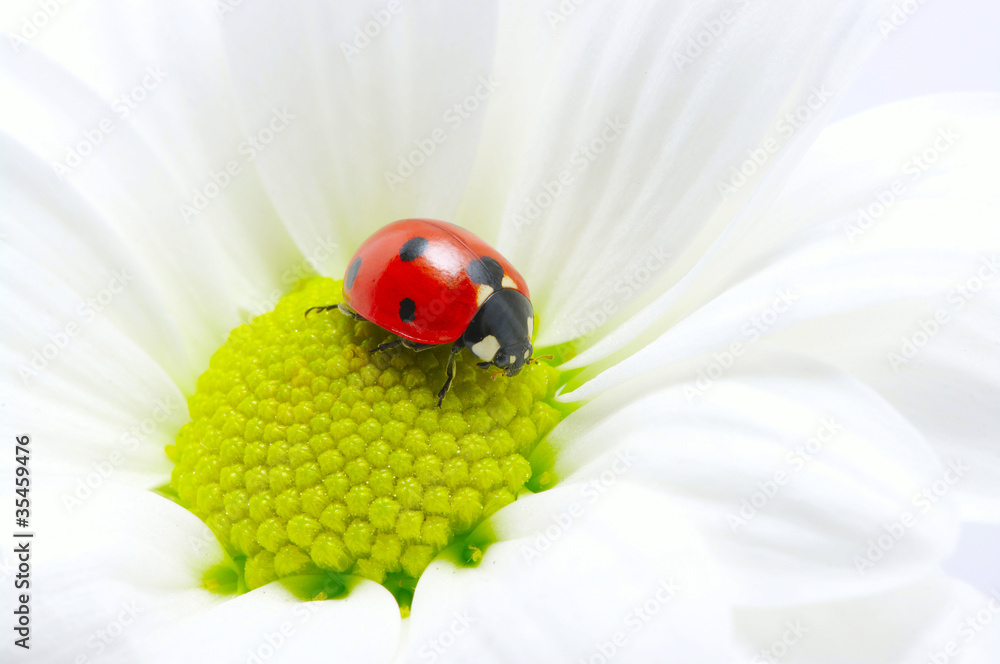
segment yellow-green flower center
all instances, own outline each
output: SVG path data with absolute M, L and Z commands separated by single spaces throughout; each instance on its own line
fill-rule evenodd
M 303 316 L 308 308 L 341 300 L 341 282 L 323 278 L 304 279 L 273 311 L 235 329 L 213 357 L 188 401 L 191 421 L 182 428 L 168 454 L 175 464 L 170 485 L 182 504 L 208 523 L 243 576 L 240 586 L 250 589 L 287 577 L 344 575 L 368 578 L 388 586 L 405 605 L 407 591 L 434 558 L 494 512 L 513 501 L 533 474 L 528 455 L 564 414 L 553 400 L 559 372 L 543 364 L 527 365 L 518 377 L 498 377 L 475 366 L 475 359 L 463 352 L 454 384 L 440 408 L 435 396 L 443 381 L 448 347 L 417 353 L 403 348 L 372 354 L 373 347 L 391 338 L 383 329 L 333 312 Z M 466 558 L 477 561 L 476 550 Z

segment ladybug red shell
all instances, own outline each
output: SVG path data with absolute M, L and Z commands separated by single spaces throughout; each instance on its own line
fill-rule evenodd
M 533 311 L 526 282 L 513 266 L 498 252 L 471 232 L 447 222 L 424 219 L 407 219 L 391 223 L 378 230 L 361 245 L 352 257 L 344 278 L 345 303 L 312 308 L 308 311 L 338 309 L 345 314 L 374 323 L 399 337 L 376 348 L 376 353 L 400 345 L 416 350 L 447 343 L 453 344 L 445 384 L 439 394 L 439 406 L 454 376 L 454 357 L 464 347 L 480 358 L 479 367 L 498 366 L 509 376 L 516 375 L 532 358 Z
M 360 246 L 351 259 L 344 281 L 345 302 L 359 315 L 391 332 L 416 343 L 434 345 L 454 342 L 461 337 L 479 308 L 489 296 L 503 288 L 512 288 L 529 298 L 528 288 L 523 278 L 501 254 L 471 232 L 450 223 L 420 219 L 408 219 L 389 224 L 377 231 Z

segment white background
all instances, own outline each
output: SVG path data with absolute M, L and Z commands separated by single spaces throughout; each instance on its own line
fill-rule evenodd
M 919 0 L 919 8 L 898 31 L 889 33 L 883 45 L 866 64 L 857 80 L 835 113 L 835 119 L 840 119 L 870 107 L 906 98 L 934 93 L 978 90 L 1000 92 L 1000 0 Z M 905 0 L 916 4 L 918 0 Z

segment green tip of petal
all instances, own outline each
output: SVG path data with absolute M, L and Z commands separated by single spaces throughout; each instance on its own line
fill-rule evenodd
M 548 489 L 537 477 L 547 463 L 528 461 L 539 442 L 569 410 L 553 400 L 561 374 L 545 362 L 526 366 L 518 376 L 493 379 L 467 352 L 460 355 L 455 382 L 440 408 L 435 405 L 449 351 L 447 346 L 418 353 L 403 348 L 372 354 L 371 349 L 392 337 L 373 324 L 353 320 L 335 311 L 303 315 L 308 308 L 341 301 L 341 282 L 325 278 L 306 279 L 279 302 L 275 310 L 235 329 L 213 357 L 188 402 L 191 422 L 183 426 L 167 453 L 175 463 L 170 485 L 181 503 L 205 521 L 217 536 L 232 561 L 206 572 L 205 586 L 218 592 L 237 592 L 280 580 L 303 599 L 323 599 L 345 595 L 357 577 L 375 580 L 393 592 L 405 614 L 419 575 L 446 548 L 458 564 L 477 565 L 489 543 L 480 522 L 513 500 L 527 484 Z

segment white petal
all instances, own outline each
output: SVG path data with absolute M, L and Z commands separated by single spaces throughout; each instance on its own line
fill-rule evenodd
M 889 593 L 847 601 L 769 609 L 740 609 L 735 612 L 736 637 L 743 645 L 743 661 L 840 664 L 952 664 L 993 663 L 1000 649 L 1000 602 L 996 595 L 985 596 L 963 583 L 939 574 L 933 574 L 915 583 Z
M 996 279 L 1000 232 L 995 220 L 1000 198 L 993 184 L 1000 178 L 1000 98 L 992 94 L 915 100 L 872 111 L 832 127 L 821 138 L 794 180 L 741 246 L 713 266 L 712 276 L 693 284 L 670 329 L 643 348 L 568 395 L 572 398 L 586 398 L 641 372 L 714 350 L 720 358 L 731 348 L 746 349 L 765 337 L 833 362 L 873 385 L 924 433 L 943 457 L 961 457 L 977 469 L 958 490 L 966 518 L 1000 520 L 1000 458 L 993 444 L 1000 419 L 992 405 L 1000 395 L 996 321 L 1000 304 L 1000 279 Z
M 479 142 L 480 127 L 493 85 L 488 83 L 496 29 L 495 8 L 456 3 L 436 7 L 371 1 L 343 3 L 298 3 L 292 7 L 182 1 L 154 8 L 107 2 L 75 6 L 5 61 L 10 71 L 0 85 L 5 101 L 0 117 L 20 141 L 52 164 L 65 164 L 80 143 L 87 154 L 69 177 L 110 217 L 129 216 L 138 209 L 153 227 L 142 229 L 154 248 L 187 244 L 188 249 L 148 257 L 154 264 L 171 260 L 209 242 L 220 256 L 192 261 L 195 271 L 218 268 L 236 284 L 235 293 L 217 299 L 259 314 L 298 278 L 315 270 L 339 275 L 349 255 L 372 230 L 392 219 L 407 216 L 453 217 Z M 40 64 L 36 48 L 64 69 Z M 386 174 L 401 169 L 401 184 L 387 183 Z
M 942 456 L 965 458 L 976 470 L 957 488 L 965 518 L 1000 522 L 1000 453 L 996 445 L 1000 414 L 994 406 L 1000 398 L 1000 277 L 1000 227 L 996 222 L 1000 199 L 996 184 L 1000 176 L 1000 95 L 929 98 L 896 105 L 837 124 L 816 146 L 815 154 L 803 164 L 802 173 L 789 185 L 787 211 L 780 219 L 791 227 L 790 213 L 823 182 L 831 205 L 810 216 L 831 221 L 834 229 L 852 237 L 851 254 L 861 257 L 878 254 L 916 256 L 914 268 L 899 271 L 898 279 L 919 279 L 950 258 L 957 267 L 932 284 L 918 297 L 873 310 L 851 309 L 838 316 L 820 319 L 776 335 L 776 342 L 830 360 L 869 383 L 918 427 Z M 879 193 L 889 204 L 885 214 L 868 221 L 859 215 L 862 207 L 880 213 Z M 856 161 L 864 164 L 863 175 L 857 174 Z
M 738 602 L 762 605 L 856 596 L 907 582 L 937 566 L 954 546 L 958 528 L 952 485 L 973 472 L 962 459 L 955 459 L 961 473 L 941 464 L 917 431 L 874 391 L 830 365 L 780 351 L 766 353 L 763 343 L 740 357 L 727 371 L 710 368 L 702 381 L 688 378 L 707 365 L 687 363 L 642 376 L 588 403 L 557 426 L 548 439 L 555 448 L 556 475 L 569 481 L 591 479 L 600 482 L 615 477 L 616 454 L 631 460 L 624 475 L 653 482 L 686 504 L 725 570 Z M 935 482 L 945 486 L 939 497 Z
M 689 1 L 668 3 L 640 0 L 624 3 L 565 3 L 542 8 L 533 2 L 503 5 L 494 74 L 502 84 L 491 104 L 484 140 L 459 221 L 485 219 L 500 225 L 500 247 L 526 275 L 541 314 L 539 344 L 553 344 L 584 335 L 602 322 L 675 285 L 726 232 L 731 235 L 771 199 L 793 163 L 831 112 L 853 68 L 877 42 L 876 19 L 890 5 L 881 2 L 747 3 Z M 748 183 L 723 196 L 719 188 L 755 149 L 763 154 L 762 165 Z M 800 119 L 788 124 L 787 113 L 801 113 Z
M 991 184 L 1000 177 L 995 155 L 1000 148 L 1000 97 L 931 98 L 895 105 L 841 123 L 824 134 L 798 176 L 746 246 L 718 265 L 718 282 L 700 286 L 702 301 L 710 299 L 641 351 L 586 384 L 571 396 L 586 397 L 639 372 L 712 350 L 750 347 L 763 336 L 834 362 L 870 383 L 917 425 L 944 456 L 958 456 L 977 468 L 959 488 L 967 517 L 998 520 L 1000 458 L 992 445 L 1000 421 L 991 405 L 999 394 L 996 317 L 1000 302 L 1000 279 L 996 279 L 1000 231 L 994 221 L 1000 209 L 1000 198 Z M 932 158 L 939 164 L 921 172 L 919 164 Z M 877 216 L 869 222 L 859 215 L 870 208 Z
M 81 478 L 95 472 L 100 484 L 109 478 L 149 487 L 161 485 L 169 475 L 169 463 L 163 450 L 187 415 L 185 400 L 176 383 L 194 385 L 178 328 L 156 305 L 162 301 L 155 279 L 132 258 L 113 233 L 80 210 L 63 209 L 58 196 L 47 203 L 54 211 L 36 209 L 34 232 L 22 224 L 9 225 L 0 295 L 7 311 L 17 312 L 17 325 L 4 325 L 2 357 L 9 370 L 1 387 L 10 408 L 18 413 L 19 426 L 34 437 L 35 463 L 52 472 L 70 472 Z M 29 209 L 30 193 L 23 179 L 0 177 L 9 210 Z M 87 229 L 104 238 L 104 243 L 87 238 Z M 32 163 L 31 157 L 17 162 L 23 169 Z M 44 243 L 38 231 L 51 231 Z
M 200 588 L 202 574 L 213 564 L 223 562 L 222 550 L 205 525 L 187 510 L 150 492 L 108 484 L 72 516 L 65 512 L 57 497 L 73 488 L 70 480 L 36 472 L 32 488 L 33 566 L 32 570 L 33 652 L 41 661 L 74 661 L 80 654 L 92 658 L 102 654 L 113 662 L 137 661 L 143 652 L 145 637 L 182 616 L 204 613 L 222 599 Z M 40 638 L 41 634 L 58 635 L 58 638 Z
M 295 115 L 289 126 L 253 161 L 279 213 L 290 224 L 300 245 L 332 233 L 344 242 L 341 271 L 348 257 L 373 229 L 397 218 L 425 216 L 452 220 L 478 147 L 481 127 L 493 86 L 489 81 L 496 29 L 494 3 L 391 3 L 373 2 L 299 2 L 293 7 L 248 2 L 230 15 L 223 25 L 235 88 L 247 127 L 264 126 L 277 107 Z M 504 80 L 502 85 L 516 87 L 517 80 Z M 469 225 L 481 229 L 482 220 Z
M 86 218 L 102 240 L 115 235 L 114 246 L 122 248 L 161 292 L 151 303 L 173 318 L 200 364 L 218 346 L 218 340 L 242 318 L 269 310 L 294 281 L 339 258 L 345 249 L 331 233 L 295 246 L 268 198 L 246 148 L 249 130 L 240 123 L 219 33 L 220 20 L 212 4 L 184 1 L 151 9 L 123 3 L 83 3 L 60 15 L 51 27 L 16 53 L 0 56 L 1 127 L 42 161 L 40 173 L 31 173 L 30 199 L 38 209 L 53 201 L 74 201 L 75 216 Z M 23 224 L 35 225 L 17 204 L 10 215 Z M 39 262 L 49 268 L 52 255 Z
M 800 323 L 832 315 L 929 295 L 954 281 L 961 272 L 977 266 L 967 258 L 877 254 L 859 257 L 845 255 L 839 237 L 827 237 L 801 244 L 779 258 L 759 255 L 757 269 L 747 279 L 734 278 L 720 294 L 707 294 L 700 302 L 694 298 L 685 305 L 692 310 L 648 344 L 615 364 L 612 360 L 601 362 L 575 381 L 577 385 L 604 366 L 611 366 L 564 397 L 568 400 L 588 398 L 645 371 L 672 364 L 713 351 L 733 354 L 753 346 L 768 335 Z M 567 363 L 568 369 L 583 366 L 587 352 Z
M 875 240 L 881 232 L 855 231 L 861 208 L 879 205 L 878 195 L 890 196 L 893 215 L 906 199 L 923 203 L 929 198 L 960 207 L 953 215 L 969 230 L 977 227 L 968 217 L 980 219 L 993 208 L 993 182 L 998 165 L 986 158 L 995 149 L 997 96 L 981 94 L 921 99 L 888 106 L 836 124 L 822 134 L 817 145 L 804 156 L 806 163 L 793 172 L 793 178 L 770 209 L 753 211 L 752 228 L 734 238 L 719 255 L 707 256 L 702 269 L 686 276 L 685 288 L 669 294 L 573 361 L 571 366 L 585 366 L 631 343 L 632 350 L 651 341 L 660 330 L 681 320 L 744 278 L 777 274 L 777 262 L 787 262 L 786 269 L 806 259 L 828 269 L 858 262 L 857 282 L 880 276 L 877 267 L 868 266 L 859 258 L 884 263 L 874 252 L 887 246 Z M 892 248 L 958 248 L 951 236 L 945 242 L 940 234 L 947 226 L 939 223 L 901 236 L 890 230 Z M 920 162 L 923 151 L 929 150 L 934 162 Z M 948 259 L 941 250 L 937 255 L 911 258 Z M 995 229 L 979 229 L 993 239 Z M 934 243 L 926 242 L 935 229 L 938 233 Z M 955 140 L 961 135 L 976 137 L 969 141 Z M 962 247 L 971 248 L 967 232 Z M 649 331 L 651 318 L 661 318 Z M 861 253 L 864 244 L 871 253 Z M 949 128 L 959 133 L 950 136 Z M 904 193 L 892 192 L 894 186 Z M 809 258 L 806 251 L 817 252 Z
M 131 123 L 121 122 L 72 173 L 59 176 L 52 165 L 65 159 L 66 150 L 106 114 L 113 116 L 102 99 L 63 71 L 32 52 L 23 52 L 15 62 L 0 61 L 0 87 L 6 100 L 0 120 L 4 129 L 31 151 L 14 150 L 18 158 L 4 161 L 4 189 L 15 190 L 4 210 L 11 245 L 32 260 L 46 273 L 78 289 L 81 300 L 96 297 L 115 271 L 127 271 L 132 277 L 126 299 L 134 299 L 131 307 L 109 307 L 107 314 L 136 337 L 152 356 L 171 368 L 177 381 L 193 384 L 196 374 L 189 365 L 202 365 L 244 312 L 262 309 L 257 303 L 280 284 L 280 273 L 295 261 L 297 251 L 270 231 L 254 233 L 236 209 L 219 205 L 205 210 L 215 224 L 186 223 L 179 209 L 191 197 Z M 52 130 L 42 134 L 22 120 L 25 115 L 43 118 Z
M 492 522 L 500 541 L 489 548 L 477 569 L 463 569 L 442 561 L 432 564 L 420 579 L 414 599 L 406 661 L 493 662 L 589 661 L 602 655 L 617 662 L 682 661 L 723 661 L 729 653 L 730 610 L 710 556 L 686 519 L 662 494 L 622 481 L 591 500 L 582 485 L 569 484 L 540 494 L 523 497 L 497 514 Z
M 305 602 L 298 599 L 278 584 L 271 584 L 217 605 L 211 610 L 167 628 L 145 645 L 146 650 L 157 654 L 150 660 L 167 664 L 180 661 L 204 663 L 224 662 L 238 664 L 259 660 L 277 664 L 291 664 L 314 660 L 328 652 L 334 661 L 388 664 L 399 646 L 401 623 L 398 605 L 392 595 L 382 587 L 372 582 L 362 582 L 344 599 Z
M 0 355 L 4 363 L 23 371 L 30 366 L 32 353 L 54 352 L 50 363 L 63 363 L 36 373 L 31 370 L 27 384 L 9 381 L 0 388 L 10 412 L 17 412 L 18 428 L 31 435 L 33 447 L 32 463 L 49 472 L 69 474 L 93 488 L 111 481 L 149 488 L 163 485 L 169 478 L 171 464 L 164 451 L 165 446 L 172 443 L 179 427 L 188 417 L 183 395 L 163 373 L 112 328 L 95 322 L 94 326 L 74 341 L 74 345 L 57 351 L 57 344 L 41 334 L 34 344 L 16 344 L 15 351 L 26 345 L 29 353 L 16 356 L 6 348 Z M 108 352 L 105 342 L 117 342 L 119 346 L 114 354 Z M 57 327 L 52 334 L 66 334 Z
M 202 587 L 202 575 L 211 565 L 223 562 L 224 556 L 214 536 L 200 520 L 185 509 L 150 492 L 110 484 L 71 517 L 44 505 L 36 529 L 36 545 L 44 556 L 35 566 L 34 625 L 38 634 L 59 634 L 59 638 L 36 639 L 37 652 L 50 661 L 73 661 L 79 655 L 110 662 L 158 661 L 245 662 L 252 652 L 270 662 L 295 662 L 334 644 L 345 661 L 389 662 L 396 649 L 401 622 L 396 601 L 385 589 L 369 581 L 357 586 L 346 600 L 301 602 L 276 583 L 237 597 L 214 595 Z M 44 475 L 38 492 L 49 501 L 69 484 Z

